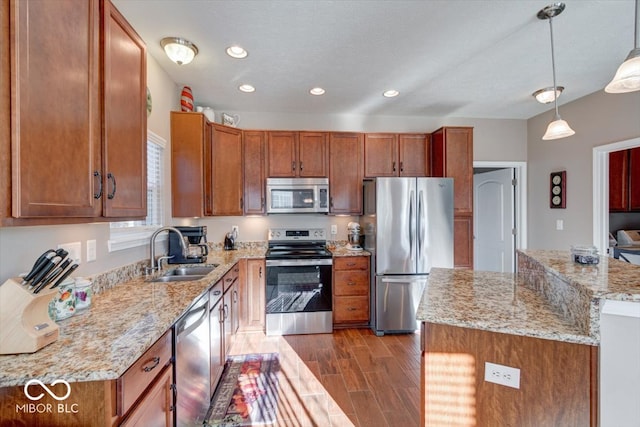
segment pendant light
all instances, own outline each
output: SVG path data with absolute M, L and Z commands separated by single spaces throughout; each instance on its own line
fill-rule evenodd
M 554 121 L 550 123 L 542 139 L 545 140 L 550 140 L 564 138 L 575 134 L 575 130 L 571 129 L 567 122 L 561 119 L 558 110 L 557 96 L 554 97 L 555 111 L 555 116 Z M 553 77 L 553 91 L 557 93 L 556 75 L 555 68 L 554 47 L 552 18 L 560 14 L 565 8 L 565 3 L 554 3 L 540 10 L 537 15 L 538 19 L 548 19 L 549 21 L 551 40 L 551 50 Z
M 640 0 L 636 0 L 635 7 L 634 47 L 625 60 L 618 69 L 612 81 L 605 87 L 605 91 L 609 93 L 626 93 L 640 90 L 640 44 L 638 30 L 640 18 Z

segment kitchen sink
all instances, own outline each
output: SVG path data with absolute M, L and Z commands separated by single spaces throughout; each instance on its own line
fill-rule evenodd
M 169 276 L 181 276 L 198 275 L 202 276 L 206 275 L 215 269 L 219 265 L 212 265 L 207 266 L 185 267 L 180 267 L 170 270 L 166 271 L 163 275 L 164 277 Z
M 192 281 L 201 279 L 216 268 L 219 265 L 215 264 L 214 265 L 190 267 L 180 267 L 166 271 L 164 274 L 148 281 L 152 282 L 169 282 Z

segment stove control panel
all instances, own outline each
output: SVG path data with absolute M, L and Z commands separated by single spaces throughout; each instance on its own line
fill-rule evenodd
M 299 241 L 326 240 L 326 230 L 321 228 L 305 229 L 283 229 L 280 228 L 276 229 L 269 229 L 268 234 L 268 240 L 288 240 Z

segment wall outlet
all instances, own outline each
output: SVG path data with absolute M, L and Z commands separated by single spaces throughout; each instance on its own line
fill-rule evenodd
M 86 245 L 86 258 L 87 262 L 92 262 L 96 260 L 96 251 L 97 253 L 96 245 L 96 241 L 95 239 L 93 240 L 87 240 Z
M 68 258 L 73 260 L 73 262 L 79 264 L 81 261 L 81 242 L 72 242 L 68 243 L 64 243 L 57 246 L 58 249 L 63 248 L 68 252 Z
M 485 381 L 510 387 L 517 389 L 519 389 L 520 381 L 520 369 L 497 364 L 485 362 Z
M 333 224 L 335 225 L 331 225 L 331 233 L 332 235 L 336 235 L 337 233 L 337 225 Z
M 556 230 L 563 230 L 564 226 L 563 221 L 562 219 L 557 219 L 556 222 Z

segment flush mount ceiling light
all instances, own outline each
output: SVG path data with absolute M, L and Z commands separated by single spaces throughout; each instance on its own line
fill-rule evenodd
M 243 48 L 239 46 L 235 45 L 231 46 L 226 49 L 226 53 L 231 57 L 238 59 L 242 59 L 247 57 L 248 56 L 248 52 Z
M 635 7 L 634 47 L 625 60 L 618 69 L 612 81 L 605 87 L 605 91 L 609 93 L 626 93 L 640 90 L 640 45 L 638 29 L 640 20 L 640 0 L 636 0 Z
M 557 93 L 558 87 L 556 83 L 556 78 L 554 52 L 554 48 L 552 18 L 560 14 L 565 8 L 565 3 L 553 3 L 538 12 L 537 17 L 542 20 L 547 19 L 549 22 L 551 41 L 551 48 L 553 79 L 553 86 L 552 90 Z M 567 122 L 561 119 L 558 110 L 557 96 L 554 97 L 555 111 L 555 116 L 554 121 L 550 123 L 542 139 L 545 140 L 552 140 L 567 137 L 575 134 L 575 130 L 571 129 Z
M 238 87 L 238 89 L 241 91 L 247 93 L 255 92 L 255 87 L 249 84 L 243 84 Z
M 185 65 L 191 62 L 198 53 L 198 49 L 196 45 L 185 39 L 177 37 L 166 37 L 161 40 L 160 44 L 169 58 L 178 65 Z
M 383 92 L 383 96 L 389 98 L 395 97 L 399 95 L 399 92 L 396 90 L 390 89 L 392 90 L 387 90 Z
M 562 86 L 557 86 L 554 92 L 554 87 L 549 87 L 542 89 L 538 90 L 532 94 L 536 99 L 539 103 L 547 104 L 553 102 L 557 96 L 561 96 L 560 95 L 565 88 Z
M 323 88 L 319 87 L 315 87 L 309 90 L 310 94 L 317 96 L 323 95 L 325 92 L 325 90 Z

